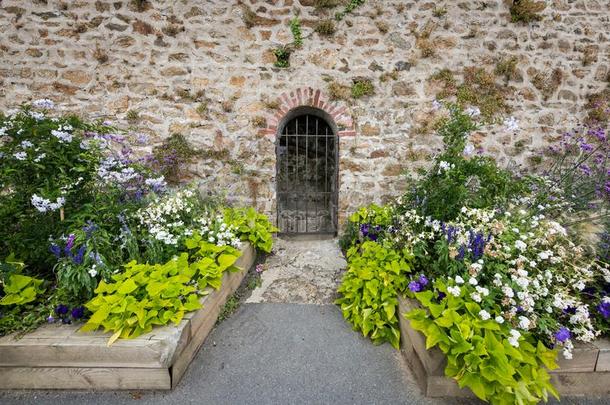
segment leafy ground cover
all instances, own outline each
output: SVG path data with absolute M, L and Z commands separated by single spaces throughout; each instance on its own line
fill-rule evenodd
M 27 332 L 44 322 L 86 322 L 85 329 L 92 330 L 101 327 L 116 334 L 111 339 L 133 337 L 150 330 L 154 326 L 179 321 L 185 312 L 199 308 L 198 297 L 204 294 L 207 285 L 219 289 L 223 271 L 233 271 L 242 241 L 247 241 L 266 253 L 271 250 L 273 227 L 265 216 L 250 208 L 229 207 L 217 198 L 204 197 L 195 185 L 179 185 L 170 189 L 162 175 L 167 159 L 161 160 L 153 153 L 149 155 L 138 153 L 138 144 L 148 143 L 145 136 L 123 132 L 105 122 L 87 122 L 75 116 L 54 116 L 52 100 L 39 100 L 0 117 L 0 324 L 0 336 L 15 331 Z
M 608 333 L 610 312 L 610 270 L 608 266 L 608 204 L 610 200 L 607 125 L 599 123 L 579 127 L 565 134 L 557 143 L 539 154 L 540 173 L 524 173 L 499 167 L 494 160 L 468 142 L 469 133 L 480 127 L 478 109 L 436 104 L 436 108 L 442 108 L 445 116 L 439 131 L 445 147 L 428 170 L 408 179 L 409 185 L 405 194 L 386 206 L 373 205 L 362 208 L 351 216 L 342 240 L 349 266 L 339 289 L 341 296 L 337 301 L 345 317 L 354 327 L 377 343 L 387 341 L 397 348 L 399 344 L 398 316 L 407 316 L 413 328 L 425 334 L 427 348 L 438 347 L 447 355 L 446 375 L 456 380 L 460 387 L 468 387 L 481 399 L 499 404 L 535 403 L 558 395 L 551 383 L 547 370 L 556 368 L 557 353 L 571 359 L 574 341 L 588 342 Z M 422 307 L 405 314 L 398 314 L 396 294 L 403 294 L 419 302 Z M 504 123 L 509 131 L 518 131 L 517 121 L 508 118 Z

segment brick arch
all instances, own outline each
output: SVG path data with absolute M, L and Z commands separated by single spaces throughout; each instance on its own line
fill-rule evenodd
M 346 106 L 339 102 L 332 101 L 323 93 L 310 87 L 301 87 L 292 91 L 281 94 L 277 99 L 280 103 L 278 109 L 275 114 L 267 117 L 267 126 L 259 131 L 260 135 L 271 137 L 277 136 L 278 125 L 287 114 L 292 110 L 299 107 L 313 107 L 321 110 L 325 112 L 331 117 L 338 129 L 337 135 L 340 137 L 355 136 L 356 132 L 353 125 L 353 121 Z

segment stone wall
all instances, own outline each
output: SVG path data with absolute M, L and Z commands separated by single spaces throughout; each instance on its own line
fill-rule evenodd
M 510 133 L 499 124 L 473 135 L 473 140 L 504 162 L 527 163 L 527 157 L 582 117 L 587 97 L 606 88 L 610 67 L 610 3 L 605 0 L 549 0 L 541 21 L 528 24 L 511 23 L 507 4 L 501 0 L 471 1 L 368 1 L 336 24 L 336 32 L 328 38 L 313 31 L 320 19 L 332 17 L 337 10 L 315 10 L 312 0 L 182 1 L 0 0 L 0 110 L 42 97 L 52 98 L 63 111 L 113 119 L 119 126 L 150 134 L 154 144 L 173 133 L 182 133 L 195 146 L 213 153 L 189 167 L 191 175 L 216 190 L 224 190 L 244 203 L 253 203 L 275 217 L 274 179 L 275 175 L 274 127 L 292 100 L 299 100 L 296 91 L 319 92 L 339 121 L 340 137 L 340 218 L 361 205 L 400 193 L 404 184 L 400 173 L 424 166 L 441 144 L 433 134 L 432 103 L 444 84 L 429 77 L 447 67 L 460 79 L 465 67 L 474 66 L 493 72 L 497 63 L 515 57 L 516 69 L 504 79 L 496 79 L 508 107 L 493 119 L 515 116 L 521 129 Z M 329 83 L 349 85 L 358 77 L 370 78 L 375 88 L 374 96 L 330 102 Z M 289 68 L 275 68 L 273 49 L 293 41 L 288 22 L 299 12 L 304 36 L 302 47 L 292 52 Z

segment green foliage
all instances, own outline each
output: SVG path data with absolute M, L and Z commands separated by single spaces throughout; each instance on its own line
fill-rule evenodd
M 445 284 L 439 281 L 434 287 L 448 296 L 439 300 L 431 290 L 415 293 L 415 298 L 423 305 L 423 309 L 415 309 L 406 314 L 413 328 L 423 333 L 426 337 L 426 350 L 437 346 L 447 357 L 446 375 L 456 380 L 460 388 L 467 387 L 480 399 L 496 404 L 532 404 L 548 399 L 549 393 L 558 398 L 558 394 L 552 385 L 546 368 L 556 369 L 556 351 L 547 349 L 540 341 L 536 342 L 530 334 L 520 336 L 515 347 L 510 325 L 506 323 L 500 324 L 492 319 L 482 320 L 479 314 L 481 308 L 476 302 L 466 299 L 467 295 L 456 297 L 448 293 Z
M 387 246 L 370 241 L 366 241 L 361 245 L 350 248 L 347 253 L 348 267 L 338 291 L 342 295 L 336 302 L 341 308 L 344 318 L 353 325 L 354 330 L 361 331 L 364 336 L 369 336 L 374 343 L 390 342 L 397 349 L 399 345 L 400 334 L 398 320 L 398 305 L 397 294 L 405 290 L 408 280 L 406 275 L 411 271 L 410 263 L 411 257 L 408 251 L 397 251 Z
M 286 68 L 290 66 L 290 60 L 291 50 L 286 47 L 280 47 L 275 49 L 274 49 L 273 53 L 275 54 L 276 60 L 274 64 L 275 67 L 282 68 Z
M 355 79 L 351 87 L 351 96 L 355 99 L 357 99 L 374 94 L 374 86 L 370 79 L 366 79 L 362 78 L 363 79 Z
M 190 163 L 198 156 L 200 156 L 200 152 L 194 149 L 182 134 L 175 133 L 163 141 L 161 145 L 153 147 L 153 156 L 155 160 L 156 169 L 164 176 L 168 183 L 173 184 L 179 184 L 184 174 L 185 167 Z
M 45 289 L 43 286 L 44 280 L 39 279 L 15 273 L 10 275 L 9 275 L 4 285 L 4 295 L 0 301 L 0 305 L 4 306 L 13 305 L 23 305 L 36 300 L 37 296 L 42 293 Z
M 520 22 L 527 23 L 535 21 L 539 21 L 543 18 L 540 14 L 546 7 L 545 1 L 527 0 L 513 0 L 512 4 L 510 7 L 511 22 Z
M 290 20 L 290 29 L 293 36 L 293 42 L 294 46 L 298 48 L 302 46 L 303 41 L 302 40 L 302 35 L 300 21 L 298 17 L 294 17 L 294 18 Z
M 236 271 L 235 263 L 240 254 L 238 250 L 229 246 L 218 246 L 201 240 L 200 235 L 195 235 L 184 243 L 191 253 L 183 253 L 164 264 L 139 264 L 133 261 L 125 265 L 125 272 L 112 276 L 112 282 L 108 283 L 102 280 L 95 291 L 97 295 L 85 305 L 93 314 L 83 327 L 82 331 L 91 331 L 103 327 L 105 331 L 114 331 L 109 341 L 109 345 L 119 338 L 133 338 L 150 331 L 154 325 L 164 325 L 170 322 L 177 324 L 181 321 L 185 313 L 201 308 L 199 300 L 200 291 L 209 286 L 216 289 L 220 288 L 223 271 Z
M 527 189 L 525 180 L 516 179 L 510 171 L 498 167 L 492 158 L 481 156 L 465 156 L 464 151 L 466 146 L 469 133 L 478 127 L 469 115 L 456 106 L 449 106 L 450 116 L 439 130 L 439 135 L 443 138 L 444 150 L 437 158 L 434 166 L 425 177 L 412 184 L 411 191 L 406 194 L 407 209 L 414 208 L 418 209 L 423 216 L 430 216 L 439 220 L 449 220 L 457 217 L 459 210 L 463 207 L 480 208 L 493 206 L 507 202 L 512 197 Z
M 337 21 L 341 21 L 346 15 L 350 13 L 355 9 L 365 3 L 365 0 L 350 0 L 348 4 L 346 4 L 343 10 L 344 11 L 338 12 L 335 14 L 335 18 Z
M 257 249 L 267 253 L 271 252 L 273 240 L 272 235 L 279 230 L 272 225 L 266 215 L 258 213 L 255 209 L 251 208 L 228 208 L 224 210 L 224 217 L 227 225 L 235 227 L 240 238 L 248 241 Z

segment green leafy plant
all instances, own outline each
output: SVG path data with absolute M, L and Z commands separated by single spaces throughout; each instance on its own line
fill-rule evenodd
M 229 226 L 233 226 L 237 231 L 238 236 L 243 240 L 249 241 L 255 248 L 267 253 L 271 251 L 273 240 L 272 235 L 279 230 L 272 225 L 266 215 L 258 213 L 254 208 L 226 208 L 224 212 L 225 221 Z
M 186 312 L 202 308 L 198 298 L 206 287 L 220 288 L 223 271 L 236 271 L 235 263 L 240 254 L 238 250 L 229 246 L 218 246 L 201 240 L 200 236 L 196 235 L 191 239 L 187 240 L 185 244 L 191 253 L 185 252 L 164 264 L 139 264 L 133 261 L 125 265 L 125 272 L 112 276 L 112 283 L 100 282 L 95 292 L 98 295 L 86 304 L 86 308 L 92 312 L 92 316 L 82 328 L 83 331 L 91 331 L 103 327 L 105 331 L 115 332 L 108 341 L 109 346 L 119 338 L 133 338 L 150 331 L 156 325 L 164 325 L 170 322 L 178 324 Z
M 374 94 L 375 89 L 370 79 L 360 78 L 355 79 L 351 88 L 351 94 L 354 99 L 357 99 Z
M 440 299 L 430 290 L 411 294 L 422 304 L 423 308 L 413 310 L 406 314 L 413 328 L 423 333 L 426 337 L 426 350 L 437 346 L 447 357 L 446 375 L 456 380 L 460 388 L 467 387 L 479 398 L 495 404 L 532 404 L 548 399 L 549 393 L 558 398 L 558 394 L 552 385 L 547 369 L 556 369 L 556 352 L 545 347 L 543 343 L 532 338 L 530 334 L 514 334 L 509 323 L 500 324 L 493 319 L 482 320 L 481 315 L 481 308 L 476 302 L 466 299 L 467 295 L 457 297 L 449 293 L 445 284 L 440 281 L 434 284 L 436 289 L 446 295 Z
M 11 305 L 23 305 L 31 302 L 37 299 L 38 295 L 42 293 L 45 289 L 43 286 L 44 280 L 38 279 L 32 277 L 19 274 L 10 274 L 4 285 L 4 295 L 0 301 L 0 305 L 6 306 Z
M 280 68 L 286 68 L 290 66 L 290 60 L 291 50 L 286 47 L 281 47 L 274 49 L 274 51 L 273 52 L 276 58 L 276 61 L 274 62 L 274 66 Z
M 299 18 L 295 16 L 294 18 L 290 20 L 290 29 L 293 36 L 293 42 L 294 46 L 298 48 L 302 46 L 303 41 L 300 22 Z
M 325 19 L 318 21 L 314 29 L 319 34 L 323 36 L 331 36 L 336 32 L 336 28 L 335 23 L 332 19 Z
M 369 336 L 375 344 L 390 342 L 395 348 L 399 347 L 400 332 L 398 322 L 398 305 L 397 294 L 405 290 L 408 282 L 407 274 L 411 271 L 410 262 L 411 256 L 407 250 L 399 251 L 387 246 L 370 241 L 366 241 L 361 245 L 350 248 L 347 253 L 348 267 L 338 291 L 342 296 L 335 301 L 341 308 L 344 318 L 351 323 L 354 329 L 362 332 L 364 336 Z
M 365 3 L 365 0 L 350 0 L 348 4 L 346 4 L 343 10 L 344 11 L 338 12 L 335 14 L 335 18 L 337 21 L 341 21 L 346 15 L 350 13 L 355 9 Z
M 359 209 L 349 217 L 344 231 L 338 243 L 344 252 L 350 247 L 366 240 L 374 238 L 376 240 L 380 237 L 384 229 L 392 224 L 394 220 L 393 216 L 394 212 L 393 207 L 387 206 L 380 206 L 376 204 L 373 204 Z M 361 234 L 363 230 L 367 235 Z M 374 231 L 379 228 L 378 232 Z

